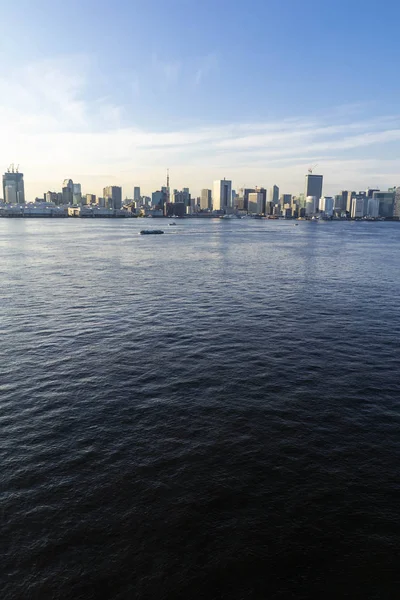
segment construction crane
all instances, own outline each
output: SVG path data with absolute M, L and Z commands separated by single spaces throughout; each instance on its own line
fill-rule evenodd
M 319 165 L 317 164 L 313 165 L 308 169 L 308 171 L 311 175 L 312 174 L 314 169 Z

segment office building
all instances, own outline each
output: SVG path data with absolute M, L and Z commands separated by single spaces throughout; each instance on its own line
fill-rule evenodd
M 387 191 L 385 192 L 373 192 L 373 198 L 379 199 L 379 217 L 386 218 L 392 218 L 394 214 L 394 209 L 395 191 Z
M 248 212 L 255 214 L 264 214 L 265 211 L 264 194 L 260 191 L 256 192 L 253 192 L 248 195 Z
M 57 205 L 58 203 L 59 198 L 59 194 L 57 192 L 53 192 L 49 191 L 45 193 L 45 198 L 44 198 L 46 203 L 53 203 Z
M 347 192 L 342 192 L 342 193 L 335 196 L 334 201 L 334 210 L 340 212 L 342 212 L 346 210 L 347 197 L 348 196 L 344 197 L 343 193 L 347 194 Z
M 73 183 L 73 204 L 75 205 L 79 205 L 83 202 L 82 201 L 81 184 L 77 183 Z
M 105 200 L 105 204 L 107 208 L 116 209 L 121 209 L 122 205 L 122 188 L 118 186 L 108 186 L 103 189 L 103 195 Z
M 270 188 L 268 196 L 268 201 L 274 203 L 272 204 L 277 205 L 279 202 L 279 187 L 275 185 L 274 185 Z
M 134 187 L 133 200 L 136 202 L 140 201 L 140 187 L 138 186 L 136 186 Z
M 378 218 L 379 216 L 379 199 L 377 198 L 369 198 L 368 201 L 367 216 L 373 218 Z
M 70 179 L 65 179 L 63 183 L 62 191 L 63 199 L 63 204 L 66 205 L 72 205 L 73 203 L 73 181 Z
M 90 205 L 95 204 L 96 204 L 96 195 L 92 194 L 86 194 L 86 204 Z
M 232 184 L 230 180 L 222 179 L 224 180 L 220 180 L 214 181 L 213 188 L 213 210 L 228 212 L 232 212 Z
M 364 215 L 364 196 L 360 195 L 356 195 L 352 200 L 351 218 L 362 218 Z
M 367 188 L 366 193 L 367 197 L 369 198 L 373 198 L 374 191 L 375 192 L 379 192 L 380 190 L 376 188 L 377 189 L 371 188 Z
M 318 204 L 319 200 L 322 196 L 323 180 L 323 176 L 321 175 L 308 174 L 305 178 L 305 198 L 311 197 L 315 197 L 317 199 L 315 208 L 315 212 L 317 212 L 319 208 Z
M 323 213 L 327 216 L 329 217 L 333 216 L 334 202 L 334 198 L 332 197 L 327 197 L 325 196 L 320 199 L 319 206 L 319 211 Z
M 311 216 L 315 214 L 316 212 L 317 200 L 316 196 L 307 196 L 306 201 L 305 212 L 306 216 Z
M 200 201 L 200 209 L 203 210 L 212 210 L 212 191 L 209 189 L 203 189 L 201 190 Z
M 3 189 L 3 198 L 5 203 L 10 204 L 25 204 L 25 198 L 23 174 L 18 172 L 18 166 L 15 170 L 14 165 L 11 165 L 7 172 L 3 175 L 2 179 Z
M 393 213 L 393 217 L 397 219 L 400 219 L 400 187 L 396 187 L 395 190 L 394 206 Z

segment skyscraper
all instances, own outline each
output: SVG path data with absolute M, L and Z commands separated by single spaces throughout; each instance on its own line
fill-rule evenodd
M 274 203 L 272 204 L 277 205 L 279 202 L 279 187 L 275 185 L 274 185 L 269 189 L 268 201 Z
M 2 179 L 3 187 L 3 198 L 6 203 L 11 204 L 20 204 L 25 203 L 24 182 L 23 177 L 23 173 L 18 173 L 18 166 L 15 170 L 14 165 L 11 165 L 7 172 L 3 175 Z
M 122 205 L 122 188 L 118 186 L 108 186 L 103 189 L 103 195 L 105 199 L 106 207 L 114 209 L 121 209 Z
M 203 189 L 201 190 L 200 203 L 200 209 L 203 210 L 211 210 L 212 208 L 212 193 L 210 189 Z
M 82 201 L 81 184 L 77 183 L 73 183 L 73 204 L 80 205 Z
M 140 195 L 140 188 L 139 186 L 135 186 L 134 189 L 133 200 L 137 202 L 138 201 L 139 201 L 141 196 Z
M 70 179 L 65 179 L 63 183 L 62 191 L 63 199 L 63 204 L 66 205 L 72 205 L 73 201 L 73 181 Z
M 220 180 L 214 181 L 213 188 L 213 209 L 215 210 L 229 212 L 232 207 L 232 181 L 224 179 Z
M 379 199 L 379 216 L 385 218 L 392 218 L 394 214 L 395 192 L 393 191 L 388 191 L 384 192 L 373 192 L 373 198 Z
M 321 175 L 308 174 L 305 178 L 305 198 L 312 196 L 316 198 L 316 202 L 315 211 L 317 211 L 319 207 L 319 200 L 322 196 L 323 176 Z

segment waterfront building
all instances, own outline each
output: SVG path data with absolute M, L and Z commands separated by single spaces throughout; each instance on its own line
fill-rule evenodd
M 369 198 L 368 201 L 367 215 L 368 217 L 377 218 L 379 217 L 379 199 L 377 198 Z
M 151 203 L 153 207 L 160 206 L 162 206 L 165 200 L 165 194 L 162 190 L 158 190 L 152 193 L 151 199 Z
M 395 195 L 394 204 L 393 217 L 397 219 L 400 219 L 400 187 L 396 187 L 398 188 L 395 188 Z
M 367 188 L 366 192 L 367 198 L 373 198 L 373 196 L 375 192 L 379 192 L 380 190 L 376 188 Z
M 325 196 L 320 199 L 319 204 L 319 211 L 324 213 L 325 215 L 329 217 L 333 216 L 334 202 L 334 198 Z
M 14 165 L 11 165 L 7 172 L 3 174 L 2 180 L 3 188 L 3 199 L 6 204 L 25 204 L 25 197 L 24 184 L 23 173 L 18 172 L 18 166 L 15 170 Z
M 315 214 L 316 212 L 317 200 L 316 196 L 307 196 L 306 201 L 305 212 L 306 216 L 311 216 Z
M 256 191 L 258 192 L 253 192 L 248 195 L 248 212 L 255 214 L 264 214 L 263 208 L 264 200 L 264 194 L 260 191 Z
M 249 195 L 251 193 L 257 192 L 255 188 L 240 188 L 239 191 L 239 196 L 236 202 L 237 207 L 242 210 L 248 211 L 248 207 Z
M 395 192 L 391 191 L 381 192 L 373 192 L 373 198 L 379 199 L 379 216 L 383 218 L 392 218 L 394 214 L 394 208 Z
M 119 186 L 108 186 L 103 189 L 103 195 L 105 200 L 105 204 L 107 208 L 116 209 L 121 209 L 122 205 L 122 188 Z
M 72 205 L 73 203 L 73 181 L 70 179 L 65 179 L 63 183 L 62 191 L 63 199 L 63 204 L 66 205 Z
M 73 204 L 76 205 L 80 205 L 82 201 L 81 184 L 77 183 L 73 183 Z
M 96 204 L 96 195 L 92 194 L 86 194 L 86 204 L 89 205 Z
M 228 212 L 231 212 L 232 208 L 232 181 L 224 179 L 220 180 L 214 181 L 213 188 L 213 210 Z
M 318 204 L 319 200 L 322 196 L 323 180 L 323 176 L 321 175 L 307 174 L 305 177 L 305 198 L 312 197 L 316 198 L 315 212 L 317 212 L 319 208 Z
M 203 189 L 201 190 L 200 201 L 200 209 L 203 210 L 212 210 L 212 191 L 209 189 Z
M 277 205 L 279 202 L 279 187 L 275 185 L 273 185 L 270 189 L 268 195 L 268 200 L 274 204 L 275 205 Z
M 56 205 L 58 204 L 59 196 L 60 195 L 56 192 L 53 192 L 49 191 L 45 193 L 44 198 L 46 203 L 53 203 Z
M 134 188 L 133 199 L 135 202 L 139 202 L 140 200 L 140 188 L 139 186 L 135 186 Z
M 261 198 L 259 206 L 260 210 L 259 213 L 262 214 L 266 214 L 267 196 L 267 191 L 265 188 L 261 187 L 262 188 L 257 187 L 254 192 L 261 194 Z
M 365 215 L 364 210 L 364 197 L 361 195 L 357 195 L 352 199 L 351 218 L 361 218 Z

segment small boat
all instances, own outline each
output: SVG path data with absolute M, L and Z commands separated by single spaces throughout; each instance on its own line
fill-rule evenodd
M 176 226 L 176 223 L 174 222 L 170 223 L 169 222 L 169 226 Z
M 151 235 L 160 234 L 164 234 L 164 231 L 162 230 L 153 229 L 151 230 L 142 230 L 140 231 L 140 235 Z

